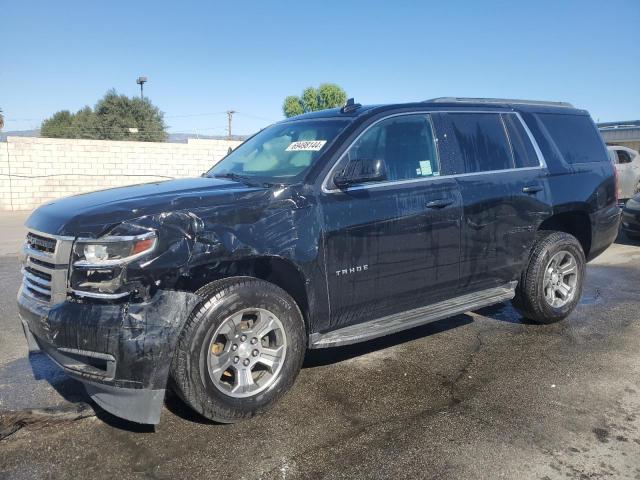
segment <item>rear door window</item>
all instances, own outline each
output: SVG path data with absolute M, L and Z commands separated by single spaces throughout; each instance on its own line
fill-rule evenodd
M 472 173 L 510 169 L 514 167 L 511 151 L 506 135 L 504 126 L 499 114 L 487 113 L 450 113 L 445 116 L 449 124 L 447 129 L 453 136 L 457 144 L 464 173 Z
M 515 166 L 517 168 L 536 167 L 540 165 L 538 157 L 529 137 L 520 120 L 515 114 L 510 113 L 502 115 L 508 134 L 513 154 Z
M 550 114 L 546 113 L 538 115 L 566 162 L 570 164 L 599 162 L 609 160 L 604 145 L 595 126 L 589 117 L 585 115 Z

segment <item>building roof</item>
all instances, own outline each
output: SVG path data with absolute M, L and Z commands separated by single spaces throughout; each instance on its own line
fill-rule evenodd
M 597 125 L 603 138 L 607 143 L 626 142 L 636 142 L 640 141 L 640 120 L 632 120 L 630 121 L 604 122 Z

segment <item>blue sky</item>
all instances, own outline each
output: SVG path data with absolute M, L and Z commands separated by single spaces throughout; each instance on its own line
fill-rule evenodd
M 281 106 L 284 96 L 301 92 L 304 87 L 325 82 L 337 82 L 361 103 L 407 102 L 441 96 L 481 96 L 563 100 L 589 110 L 597 121 L 640 119 L 640 0 L 579 1 L 326 1 L 320 2 L 286 1 L 260 2 L 60 1 L 0 0 L 0 106 L 7 116 L 5 131 L 36 128 L 44 118 L 61 109 L 75 110 L 94 103 L 110 88 L 132 96 L 140 92 L 134 80 L 141 74 L 149 77 L 145 92 L 165 114 L 170 131 L 224 134 L 226 123 L 225 109 L 238 110 L 234 120 L 234 133 L 249 133 L 282 117 Z

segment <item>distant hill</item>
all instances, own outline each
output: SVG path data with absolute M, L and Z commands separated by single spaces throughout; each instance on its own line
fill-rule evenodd
M 40 129 L 34 129 L 32 130 L 10 131 L 0 131 L 0 141 L 6 141 L 6 137 L 9 136 L 35 137 L 40 136 Z
M 198 135 L 190 133 L 169 133 L 167 141 L 173 143 L 186 143 L 188 139 L 205 139 L 226 140 L 228 136 L 224 135 Z M 249 137 L 247 135 L 232 135 L 231 140 L 238 140 L 242 141 Z
M 189 138 L 196 139 L 220 139 L 222 140 L 227 139 L 227 136 L 221 135 L 200 135 L 189 133 L 169 133 L 168 135 L 167 142 L 174 143 L 186 143 Z M 40 129 L 34 129 L 32 130 L 10 131 L 0 131 L 0 141 L 6 141 L 7 136 L 38 137 L 40 136 Z M 249 135 L 233 135 L 231 140 L 245 140 Z

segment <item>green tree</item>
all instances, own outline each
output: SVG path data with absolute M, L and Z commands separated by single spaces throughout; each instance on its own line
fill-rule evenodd
M 77 112 L 73 117 L 71 123 L 71 131 L 75 138 L 92 139 L 98 138 L 96 135 L 98 123 L 98 117 L 89 106 L 86 106 Z
M 286 117 L 290 117 L 313 111 L 333 108 L 344 105 L 347 99 L 347 94 L 340 86 L 330 83 L 323 83 L 318 88 L 310 87 L 305 89 L 300 97 L 296 96 L 287 96 L 283 103 L 283 112 Z
M 4 126 L 4 117 L 2 109 L 0 109 L 0 131 Z
M 94 111 L 96 118 L 99 138 L 117 140 L 162 141 L 166 139 L 166 126 L 163 119 L 163 113 L 148 100 L 135 97 L 131 98 L 124 95 L 119 95 L 112 89 L 96 104 Z
M 93 109 L 87 106 L 73 114 L 68 111 L 61 111 L 56 113 L 50 118 L 44 121 L 41 127 L 41 135 L 45 137 L 68 138 L 79 138 L 113 140 L 154 141 L 162 141 L 166 139 L 166 126 L 163 119 L 163 113 L 147 99 L 133 98 L 118 94 L 115 90 L 109 90 Z
M 290 117 L 302 114 L 304 113 L 304 110 L 302 102 L 299 97 L 295 96 L 287 96 L 284 101 L 283 106 L 283 112 L 286 117 Z
M 55 113 L 51 118 L 44 120 L 41 126 L 41 136 L 53 138 L 75 138 L 72 132 L 74 115 L 67 110 L 63 110 Z

